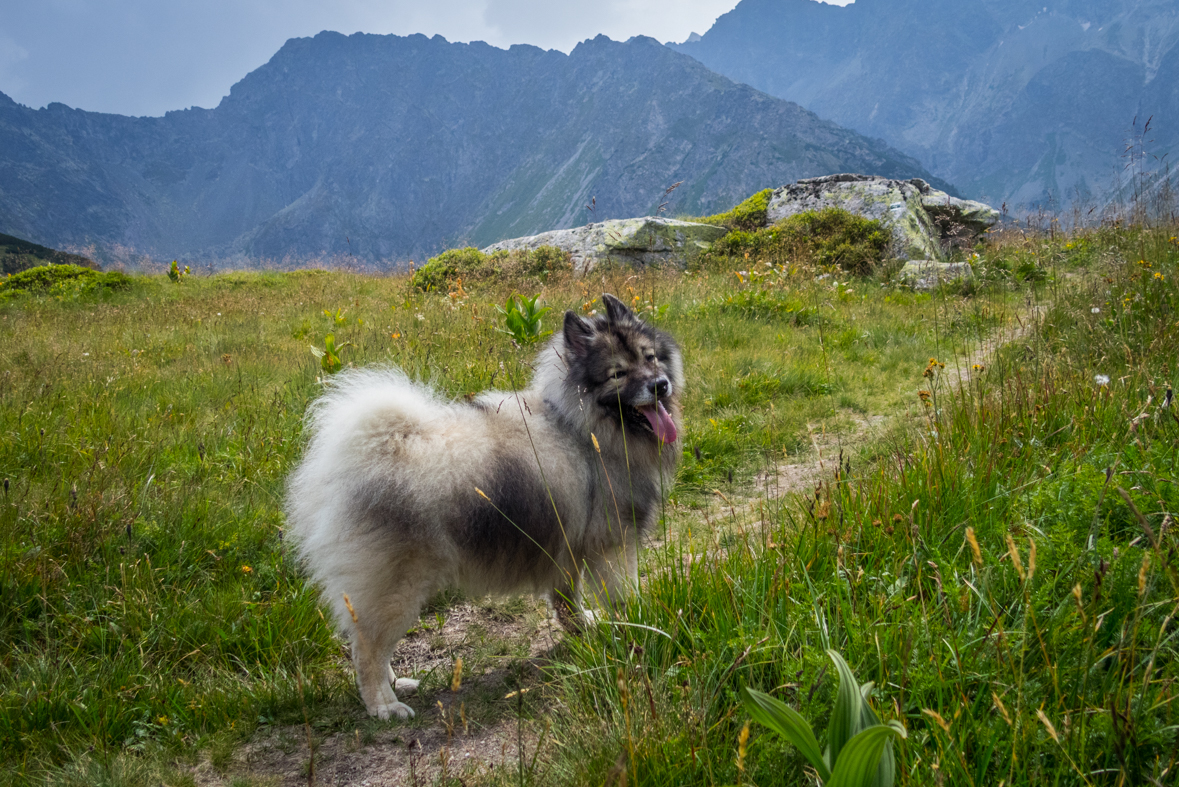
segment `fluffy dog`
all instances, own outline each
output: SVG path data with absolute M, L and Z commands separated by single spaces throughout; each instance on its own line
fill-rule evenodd
M 609 294 L 602 296 L 605 314 L 588 319 L 567 311 L 562 329 L 537 356 L 531 386 L 520 392 L 486 392 L 470 402 L 449 402 L 394 369 L 349 370 L 337 375 L 307 413 L 307 453 L 288 480 L 287 529 L 311 578 L 321 587 L 339 629 L 349 636 L 360 694 L 371 716 L 409 718 L 414 712 L 394 691 L 413 688 L 417 681 L 395 679 L 389 665 L 395 645 L 418 619 L 423 604 L 440 590 L 454 586 L 472 595 L 535 592 L 584 620 L 593 619 L 593 609 L 616 603 L 638 585 L 637 552 L 642 534 L 655 522 L 680 454 L 682 357 L 673 338 L 647 325 Z

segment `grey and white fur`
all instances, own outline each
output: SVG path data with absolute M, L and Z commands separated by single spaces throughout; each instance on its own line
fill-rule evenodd
M 680 455 L 682 356 L 673 338 L 645 324 L 614 296 L 603 295 L 604 314 L 587 319 L 567 311 L 563 327 L 536 357 L 531 385 L 519 392 L 486 392 L 469 401 L 448 401 L 394 368 L 346 370 L 333 378 L 307 412 L 307 451 L 288 481 L 287 530 L 310 577 L 319 585 L 340 631 L 349 638 L 360 694 L 370 716 L 409 718 L 414 712 L 394 692 L 416 687 L 416 681 L 394 678 L 390 665 L 394 647 L 419 617 L 422 606 L 443 588 L 458 588 L 471 595 L 537 592 L 584 621 L 637 588 L 639 540 L 656 520 Z

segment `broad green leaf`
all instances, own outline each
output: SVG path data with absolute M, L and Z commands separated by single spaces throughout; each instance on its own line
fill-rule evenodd
M 898 725 L 891 724 L 879 725 L 860 731 L 842 749 L 835 763 L 830 780 L 824 782 L 825 787 L 871 787 L 877 783 L 879 765 L 885 746 L 895 737 L 906 737 L 906 732 Z
M 744 705 L 754 720 L 779 733 L 798 749 L 817 771 L 824 782 L 830 777 L 830 771 L 823 757 L 817 741 L 810 726 L 801 715 L 777 699 L 756 690 L 743 688 Z
M 882 751 L 880 762 L 875 779 L 872 783 L 874 787 L 891 787 L 895 779 L 895 756 L 893 752 L 893 743 L 890 738 L 886 743 Z M 861 686 L 860 689 L 863 700 L 861 708 L 861 720 L 860 729 L 866 729 L 880 724 L 879 718 L 871 707 L 868 700 L 875 683 L 870 681 Z
M 827 653 L 834 663 L 839 673 L 839 684 L 836 699 L 828 729 L 828 743 L 829 763 L 833 769 L 843 747 L 860 731 L 863 701 L 859 685 L 846 661 L 836 651 L 828 649 Z

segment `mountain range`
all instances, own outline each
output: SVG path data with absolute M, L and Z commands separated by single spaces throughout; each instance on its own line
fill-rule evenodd
M 440 37 L 323 34 L 288 41 L 270 61 L 241 80 L 215 109 L 192 108 L 149 119 L 84 112 L 57 103 L 35 111 L 0 94 L 0 230 L 53 246 L 85 250 L 100 261 L 144 253 L 153 258 L 210 261 L 340 258 L 403 263 L 460 244 L 484 245 L 507 238 L 613 218 L 652 214 L 701 214 L 726 209 L 755 191 L 805 177 L 848 171 L 903 178 L 932 177 L 916 160 L 878 141 L 840 127 L 799 106 L 711 72 L 695 60 L 642 36 L 621 44 L 601 36 L 578 45 L 569 55 L 528 46 L 498 49 L 482 43 L 453 44 Z
M 693 57 L 715 71 L 779 97 L 795 101 L 829 120 L 887 142 L 920 160 L 938 176 L 955 184 L 966 196 L 1012 207 L 1064 203 L 1108 193 L 1139 165 L 1162 168 L 1179 143 L 1179 3 L 1174 0 L 857 0 L 844 8 L 810 0 L 744 0 L 703 35 L 672 47 Z M 1144 134 L 1146 120 L 1153 116 L 1152 128 Z

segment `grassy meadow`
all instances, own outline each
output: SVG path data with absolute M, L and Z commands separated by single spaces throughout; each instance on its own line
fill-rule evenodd
M 552 307 L 544 326 L 557 329 L 563 309 L 590 311 L 601 292 L 613 292 L 682 342 L 688 380 L 682 466 L 654 543 L 644 556 L 644 590 L 620 620 L 565 639 L 513 701 L 497 690 L 469 708 L 474 727 L 517 715 L 542 732 L 539 754 L 513 771 L 441 780 L 446 784 L 813 785 L 799 752 L 749 719 L 737 692 L 746 685 L 782 699 L 823 729 L 836 686 L 825 648 L 839 650 L 861 681 L 875 681 L 872 702 L 881 718 L 900 720 L 910 736 L 896 747 L 899 784 L 1168 784 L 1179 767 L 1179 538 L 1172 520 L 1179 507 L 1179 407 L 1170 401 L 1179 348 L 1179 247 L 1174 230 L 1114 227 L 1062 236 L 1009 232 L 980 248 L 975 282 L 918 294 L 894 283 L 886 270 L 858 278 L 779 246 L 702 259 L 685 270 L 602 270 L 586 276 L 520 273 L 420 291 L 408 278 L 314 271 L 135 277 L 119 288 L 62 284 L 0 297 L 0 640 L 0 782 L 18 784 L 194 785 L 193 762 L 229 769 L 233 750 L 262 727 L 303 724 L 313 737 L 397 727 L 365 718 L 344 653 L 283 545 L 283 479 L 299 456 L 302 414 L 328 373 L 318 355 L 330 334 L 343 364 L 394 364 L 452 396 L 525 385 L 534 348 L 513 342 L 496 307 L 517 291 Z M 434 706 L 451 692 L 449 669 L 425 674 L 412 728 L 438 721 Z M 820 446 L 824 473 L 799 493 L 777 489 L 777 468 L 811 458 Z M 487 646 L 464 665 L 471 676 L 525 659 Z M 439 602 L 421 626 L 441 625 L 448 607 Z

